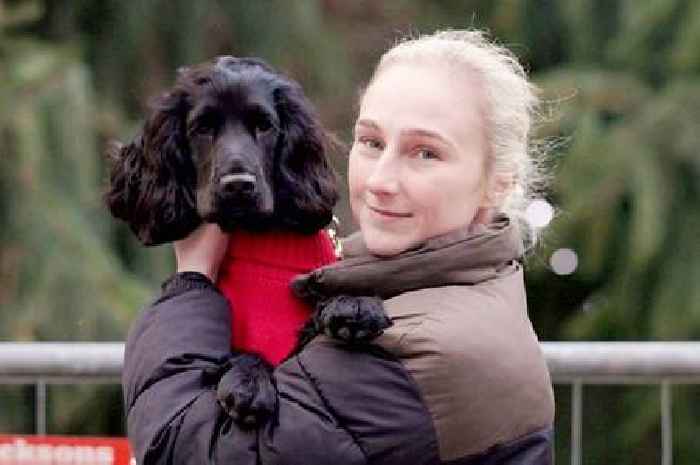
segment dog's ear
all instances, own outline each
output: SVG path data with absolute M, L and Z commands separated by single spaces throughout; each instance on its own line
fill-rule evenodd
M 141 134 L 127 145 L 113 145 L 107 152 L 111 162 L 109 185 L 105 194 L 105 201 L 112 215 L 127 222 L 134 233 L 144 245 L 155 245 L 184 238 L 202 222 L 196 211 L 195 189 L 196 185 L 196 170 L 191 158 L 185 125 L 187 110 L 186 94 L 178 90 L 162 95 L 153 102 L 153 112 L 147 120 Z
M 311 104 L 303 94 L 300 86 L 292 81 L 277 89 L 275 97 L 277 110 L 280 118 L 281 134 L 278 143 L 277 151 L 278 157 L 275 181 L 275 215 L 282 225 L 297 231 L 311 233 L 326 226 L 332 220 L 332 210 L 338 199 L 337 180 L 327 156 L 330 141 L 315 113 Z

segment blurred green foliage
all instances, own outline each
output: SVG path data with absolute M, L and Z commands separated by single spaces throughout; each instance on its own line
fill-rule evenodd
M 521 58 L 542 90 L 544 104 L 538 136 L 554 142 L 547 162 L 556 168 L 548 197 L 559 213 L 529 259 L 528 292 L 532 319 L 542 339 L 643 340 L 697 339 L 700 334 L 700 112 L 700 2 L 689 0 L 401 0 L 382 2 L 367 0 L 234 1 L 0 0 L 0 338 L 7 340 L 121 340 L 136 311 L 144 304 L 173 266 L 169 247 L 143 249 L 123 226 L 111 220 L 100 202 L 106 170 L 102 155 L 107 140 L 133 137 L 148 100 L 171 83 L 176 68 L 223 54 L 259 56 L 301 81 L 329 129 L 348 140 L 358 94 L 380 54 L 399 36 L 449 27 L 486 27 Z M 659 462 L 658 388 L 601 388 L 586 390 L 584 463 L 649 464 Z M 113 433 L 121 431 L 118 392 L 110 390 L 108 408 L 95 388 L 82 386 L 73 390 L 51 388 L 50 433 Z M 681 465 L 700 462 L 694 435 L 700 416 L 696 389 L 675 389 L 675 461 Z M 27 389 L 0 389 L 0 431 L 25 431 L 31 427 Z M 568 388 L 558 388 L 558 461 L 568 458 Z M 546 261 L 560 246 L 576 250 L 580 266 L 569 276 L 554 275 Z M 346 201 L 337 207 L 347 233 L 352 227 Z M 346 171 L 343 153 L 333 161 L 341 175 Z

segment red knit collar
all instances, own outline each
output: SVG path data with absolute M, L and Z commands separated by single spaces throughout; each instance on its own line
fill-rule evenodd
M 336 261 L 335 253 L 325 230 L 310 234 L 276 231 L 262 233 L 258 232 L 235 231 L 231 234 L 231 238 L 225 262 L 233 260 L 254 262 L 301 273 L 309 271 Z

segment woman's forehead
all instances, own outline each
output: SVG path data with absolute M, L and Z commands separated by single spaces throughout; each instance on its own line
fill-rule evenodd
M 382 69 L 367 89 L 362 99 L 358 121 L 368 126 L 375 126 L 382 130 L 423 132 L 440 134 L 459 145 L 474 140 L 474 131 L 483 132 L 483 97 L 476 79 L 467 72 L 456 72 L 452 66 L 430 66 L 418 63 L 397 63 Z

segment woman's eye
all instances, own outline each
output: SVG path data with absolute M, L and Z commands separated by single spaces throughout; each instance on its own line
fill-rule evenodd
M 440 158 L 439 154 L 435 151 L 430 149 L 422 148 L 416 152 L 417 157 L 422 160 L 439 160 Z
M 373 150 L 380 150 L 382 149 L 382 145 L 381 141 L 378 140 L 373 138 L 363 137 L 358 139 L 358 142 L 363 145 Z

